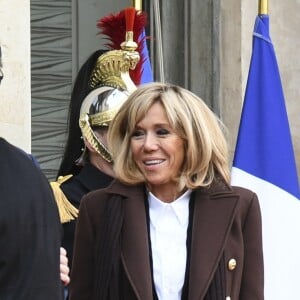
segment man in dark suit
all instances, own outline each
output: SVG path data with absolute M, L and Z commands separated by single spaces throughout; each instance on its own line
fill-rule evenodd
M 60 253 L 61 227 L 57 207 L 50 187 L 47 180 L 40 170 L 24 152 L 0 138 L 0 163 L 1 167 L 0 186 L 0 281 L 0 299 L 7 300 L 62 300 L 62 293 L 60 275 Z

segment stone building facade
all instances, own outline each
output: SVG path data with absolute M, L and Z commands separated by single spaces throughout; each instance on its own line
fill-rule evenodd
M 0 41 L 4 78 L 0 87 L 0 135 L 11 142 L 36 156 L 49 179 L 54 177 L 62 154 L 66 131 L 68 101 L 75 75 L 80 65 L 93 50 L 102 47 L 102 42 L 97 35 L 96 20 L 110 12 L 116 12 L 129 5 L 131 1 L 123 0 L 108 1 L 102 0 L 68 0 L 62 1 L 30 0 L 0 0 Z M 249 0 L 201 0 L 163 0 L 160 5 L 164 70 L 164 77 L 166 81 L 187 87 L 204 99 L 221 118 L 227 127 L 231 155 L 233 154 L 247 77 L 251 53 L 252 33 L 257 10 L 257 1 Z M 298 31 L 300 21 L 297 13 L 300 8 L 300 2 L 296 0 L 269 1 L 270 30 L 276 53 L 281 75 L 298 168 L 300 170 L 300 107 L 297 102 L 300 95 L 299 81 L 300 75 L 300 39 Z M 156 35 L 153 2 L 144 0 L 143 6 L 150 16 L 149 35 Z M 151 43 L 150 48 L 155 78 L 160 79 L 157 54 L 158 45 Z

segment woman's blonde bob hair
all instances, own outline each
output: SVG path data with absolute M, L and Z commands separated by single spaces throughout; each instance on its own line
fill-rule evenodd
M 228 162 L 228 153 L 227 144 L 222 130 L 224 126 L 216 116 L 201 99 L 191 92 L 183 88 L 169 84 L 157 83 L 149 83 L 141 86 L 135 91 L 130 96 L 117 113 L 109 127 L 108 138 L 109 147 L 112 153 L 116 178 L 127 184 L 134 184 L 145 182 L 145 178 L 134 161 L 131 150 L 131 138 L 137 123 L 141 121 L 147 113 L 149 109 L 155 102 L 159 101 L 165 109 L 167 117 L 171 126 L 178 135 L 184 140 L 185 154 L 185 160 L 183 163 L 181 174 L 178 174 L 178 184 L 180 190 L 186 187 L 192 189 L 200 186 L 204 187 L 210 185 L 216 176 L 221 176 L 229 184 L 230 178 L 230 174 Z

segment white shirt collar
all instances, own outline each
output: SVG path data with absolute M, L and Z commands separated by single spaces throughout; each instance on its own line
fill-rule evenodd
M 189 204 L 190 196 L 192 191 L 189 189 L 177 199 L 170 203 L 167 203 L 162 201 L 156 197 L 150 192 L 149 191 L 148 199 L 149 205 L 149 209 L 151 213 L 151 221 L 156 228 L 157 221 L 158 223 L 159 221 L 159 217 L 164 213 L 165 209 L 172 209 L 175 214 L 178 221 L 181 225 L 181 226 L 185 226 L 188 224 L 189 214 Z

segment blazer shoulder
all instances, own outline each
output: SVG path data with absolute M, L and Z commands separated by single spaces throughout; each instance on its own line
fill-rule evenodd
M 108 188 L 106 187 L 107 188 L 103 188 L 91 191 L 85 194 L 82 198 L 80 202 L 80 207 L 84 205 L 87 209 L 91 210 L 95 209 L 99 209 L 104 206 L 105 203 L 110 199 L 112 195 L 108 192 Z
M 123 199 L 130 198 L 143 197 L 145 189 L 143 184 L 130 186 L 124 184 L 116 179 L 114 179 L 107 187 L 95 190 L 92 191 L 88 193 L 83 197 L 82 201 L 84 200 L 86 205 L 88 202 L 90 206 L 93 203 L 99 201 L 104 202 L 110 199 L 115 195 L 121 196 Z
M 237 194 L 242 198 L 250 199 L 255 198 L 257 198 L 257 196 L 255 192 L 247 188 L 242 187 L 238 186 L 232 186 L 232 188 L 233 192 Z
M 256 193 L 253 191 L 249 189 L 237 186 L 233 186 L 232 188 L 234 192 L 238 195 L 239 195 L 239 205 L 240 211 L 248 212 L 251 211 L 255 211 L 257 215 L 260 215 L 260 206 L 258 198 Z

